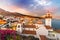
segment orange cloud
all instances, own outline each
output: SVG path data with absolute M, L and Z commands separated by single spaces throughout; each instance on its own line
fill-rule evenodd
M 12 12 L 16 12 L 21 13 L 27 15 L 36 15 L 34 13 L 27 10 L 26 9 L 15 6 L 11 5 L 13 6 L 0 6 L 0 8 L 4 9 L 4 10 Z
M 47 11 L 53 12 L 57 10 L 57 7 L 45 7 L 44 9 Z
M 59 19 L 60 19 L 60 16 L 54 15 L 54 17 L 52 18 Z

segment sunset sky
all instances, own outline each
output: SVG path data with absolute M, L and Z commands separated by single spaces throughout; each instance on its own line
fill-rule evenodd
M 40 16 L 44 14 L 48 11 L 53 12 L 51 13 L 55 16 L 53 17 L 60 19 L 60 0 L 0 0 L 0 8 L 1 8 L 7 11 L 14 12 L 19 12 L 19 13 L 31 15 Z

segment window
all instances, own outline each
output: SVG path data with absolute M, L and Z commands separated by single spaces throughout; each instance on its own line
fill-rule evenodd
M 18 28 L 20 28 L 20 25 L 18 25 Z

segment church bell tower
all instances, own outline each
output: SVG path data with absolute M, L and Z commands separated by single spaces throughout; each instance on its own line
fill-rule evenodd
M 52 25 L 51 21 L 52 23 L 52 17 L 51 12 L 47 12 L 45 18 L 45 24 L 46 26 L 50 26 L 51 28 Z

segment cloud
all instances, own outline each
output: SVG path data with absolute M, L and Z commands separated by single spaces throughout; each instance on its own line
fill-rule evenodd
M 54 7 L 50 6 L 52 7 L 46 6 L 48 7 L 44 7 L 44 10 L 52 12 L 55 12 L 57 9 L 56 5 L 55 7 L 53 6 Z
M 52 2 L 48 0 L 35 0 L 35 1 L 38 5 L 39 7 L 39 5 L 43 6 L 47 6 L 51 4 Z
M 36 15 L 34 13 L 22 8 L 15 6 L 7 6 L 2 9 L 5 9 L 6 11 L 15 12 L 16 12 L 27 15 Z
M 41 1 L 39 2 L 40 3 L 39 5 L 37 4 L 38 2 L 37 3 L 36 2 L 34 3 L 32 0 L 27 0 L 25 1 L 25 0 L 0 0 L 0 8 L 2 8 L 3 9 L 11 12 L 18 12 L 23 14 L 26 14 L 26 15 L 32 15 L 33 16 L 34 15 L 40 16 L 42 15 L 45 14 L 45 11 L 50 11 L 50 12 L 53 12 L 53 14 L 56 14 L 59 15 L 60 11 L 56 9 L 60 9 L 58 7 L 56 7 L 56 5 L 51 0 L 38 0 Z M 54 18 L 57 18 L 58 16 L 54 16 Z M 52 3 L 55 5 L 52 5 Z M 42 6 L 43 4 L 44 6 Z M 37 9 L 35 10 L 35 8 Z M 59 11 L 59 14 L 58 11 Z M 31 8 L 29 9 L 29 8 Z M 57 12 L 55 13 L 55 12 Z M 34 0 L 35 1 L 35 0 Z M 55 0 L 56 1 L 56 0 Z M 29 3 L 28 2 L 29 2 Z M 41 2 L 41 3 L 40 2 Z M 52 2 L 52 3 L 51 3 Z M 26 5 L 25 4 L 26 4 Z M 48 5 L 48 6 L 47 6 Z M 33 10 L 34 9 L 34 10 Z

